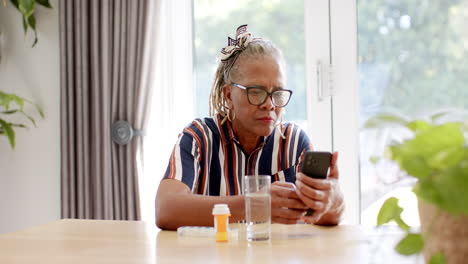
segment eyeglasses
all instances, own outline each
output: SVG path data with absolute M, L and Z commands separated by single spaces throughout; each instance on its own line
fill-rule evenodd
M 274 106 L 279 107 L 285 107 L 288 103 L 292 95 L 292 91 L 284 89 L 274 91 L 270 93 L 263 87 L 259 86 L 252 86 L 246 87 L 242 85 L 235 83 L 230 84 L 242 89 L 247 90 L 247 97 L 250 104 L 255 105 L 260 105 L 264 104 L 268 97 L 270 97 Z

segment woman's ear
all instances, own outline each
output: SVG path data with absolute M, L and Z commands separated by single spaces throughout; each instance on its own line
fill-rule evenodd
M 232 86 L 228 84 L 226 84 L 222 87 L 223 95 L 230 109 L 231 108 L 232 110 Z

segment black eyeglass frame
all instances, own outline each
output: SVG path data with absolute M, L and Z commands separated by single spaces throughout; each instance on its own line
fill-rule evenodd
M 244 86 L 237 83 L 231 82 L 231 85 L 235 86 L 244 90 L 246 90 L 247 94 L 247 98 L 250 104 L 258 106 L 264 104 L 269 96 L 274 106 L 282 108 L 283 107 L 287 106 L 292 96 L 293 92 L 292 90 L 284 89 L 272 91 L 271 93 L 264 89 L 264 87 L 260 86 Z M 266 92 L 267 95 L 264 100 L 260 103 L 259 104 L 255 104 L 250 101 L 249 92 L 250 89 L 260 89 Z M 289 97 L 286 103 L 282 106 L 280 106 L 276 105 L 273 99 L 272 95 L 277 92 L 287 92 L 289 93 Z

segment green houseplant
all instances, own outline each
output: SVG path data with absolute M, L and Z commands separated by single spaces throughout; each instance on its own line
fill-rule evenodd
M 44 115 L 42 111 L 37 105 L 26 99 L 15 94 L 6 93 L 0 90 L 0 136 L 6 136 L 11 147 L 14 149 L 16 144 L 16 137 L 15 128 L 27 128 L 26 124 L 19 122 L 12 122 L 11 119 L 18 120 L 18 116 L 24 117 L 30 121 L 36 127 L 35 119 L 25 110 L 25 105 L 32 105 L 43 119 Z M 32 46 L 34 47 L 38 42 L 36 26 L 36 20 L 35 13 L 37 4 L 47 8 L 52 8 L 52 7 L 48 0 L 10 0 L 11 4 L 21 13 L 24 32 L 27 33 L 29 27 L 35 32 L 35 39 Z M 4 7 L 7 5 L 6 0 L 1 0 Z
M 377 225 L 382 225 L 392 221 L 396 222 L 406 233 L 405 237 L 397 244 L 395 249 L 400 253 L 406 255 L 416 254 L 423 251 L 426 261 L 431 264 L 442 263 L 463 263 L 468 256 L 468 148 L 466 139 L 468 132 L 468 119 L 466 114 L 457 113 L 457 121 L 450 121 L 450 117 L 454 113 L 449 111 L 436 114 L 424 120 L 417 120 L 411 121 L 401 116 L 390 114 L 380 114 L 367 121 L 365 127 L 373 128 L 391 125 L 403 126 L 412 131 L 413 137 L 399 142 L 394 142 L 389 145 L 386 152 L 386 156 L 397 163 L 402 170 L 412 177 L 416 178 L 417 182 L 413 189 L 418 199 L 421 225 L 421 232 L 416 232 L 409 227 L 401 217 L 402 209 L 398 204 L 398 199 L 394 197 L 387 199 L 383 204 L 378 214 Z
M 11 4 L 21 13 L 22 17 L 22 22 L 25 33 L 27 33 L 29 27 L 34 31 L 35 37 L 33 44 L 33 47 L 37 44 L 38 40 L 36 26 L 36 19 L 35 15 L 36 5 L 40 5 L 47 8 L 52 8 L 51 4 L 50 4 L 49 0 L 10 0 Z M 2 0 L 3 6 L 6 6 L 6 0 Z
M 36 127 L 35 119 L 29 114 L 25 110 L 25 105 L 28 104 L 32 105 L 40 116 L 44 119 L 44 114 L 41 109 L 37 105 L 26 99 L 22 97 L 18 96 L 14 94 L 10 94 L 0 91 L 0 136 L 3 135 L 7 137 L 10 145 L 14 150 L 16 143 L 15 128 L 27 128 L 26 124 L 15 122 L 8 121 L 13 117 L 17 120 L 18 116 L 22 116 L 29 120 Z

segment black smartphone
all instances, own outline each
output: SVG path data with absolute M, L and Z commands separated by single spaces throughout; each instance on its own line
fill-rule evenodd
M 331 162 L 332 157 L 332 153 L 328 152 L 314 151 L 307 151 L 305 154 L 304 160 L 302 164 L 301 171 L 305 174 L 310 177 L 319 179 L 323 179 L 327 178 L 328 172 Z
M 330 152 L 313 151 L 309 151 L 305 153 L 304 160 L 302 164 L 301 171 L 306 175 L 313 178 L 322 179 L 326 179 L 328 175 L 329 168 L 331 163 L 332 155 Z M 305 215 L 310 216 L 314 213 L 313 209 L 308 209 Z

